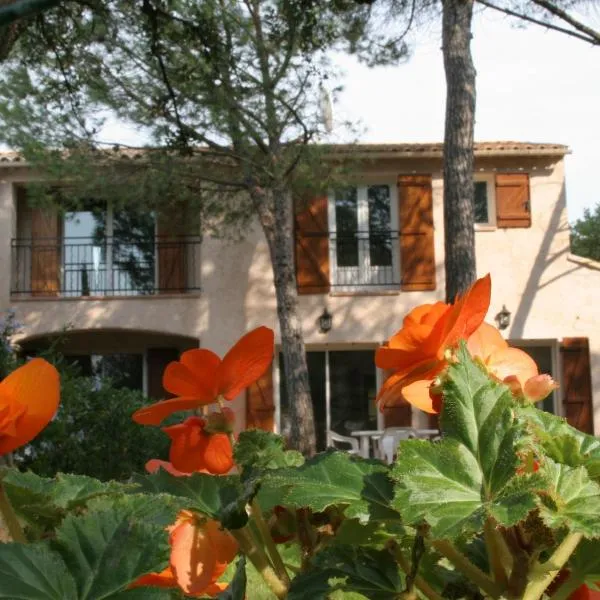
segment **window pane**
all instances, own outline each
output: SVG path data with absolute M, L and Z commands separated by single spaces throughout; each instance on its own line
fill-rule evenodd
M 316 433 L 317 449 L 320 452 L 326 448 L 326 407 L 325 384 L 325 352 L 321 351 L 307 352 L 307 358 L 309 377 Z M 285 383 L 286 379 L 283 356 L 280 352 L 279 357 L 280 391 L 280 414 L 281 434 L 285 437 L 289 436 L 291 428 L 289 410 L 289 402 Z
M 155 286 L 155 218 L 153 213 L 141 213 L 128 210 L 115 211 L 113 218 L 113 231 L 112 248 L 113 270 L 113 285 L 116 292 L 136 292 L 140 294 L 148 294 L 153 293 Z
M 483 181 L 476 181 L 474 184 L 475 191 L 474 198 L 475 199 L 474 206 L 474 222 L 480 224 L 489 224 L 487 189 L 487 182 Z
M 358 240 L 356 235 L 358 228 L 358 214 L 357 191 L 355 187 L 336 190 L 335 195 L 336 237 L 337 266 L 358 266 Z
M 392 266 L 392 255 L 390 229 L 391 219 L 390 194 L 389 186 L 385 185 L 368 186 L 368 214 L 369 238 L 370 266 Z
M 106 275 L 106 206 L 101 203 L 90 203 L 85 210 L 69 211 L 65 213 L 64 224 L 63 264 L 64 288 L 65 295 L 84 296 L 103 291 L 105 287 Z
M 343 435 L 350 435 L 351 431 L 377 429 L 377 417 L 375 401 L 376 391 L 376 374 L 374 360 L 374 351 L 333 351 L 329 353 L 331 430 Z
M 552 349 L 548 346 L 518 346 L 516 342 L 511 342 L 511 346 L 518 347 L 529 355 L 537 364 L 539 372 L 543 374 L 549 374 L 556 379 L 556 375 L 553 371 L 552 360 Z M 554 413 L 555 411 L 555 392 L 552 392 L 542 403 L 538 403 L 536 406 L 547 412 Z
M 81 374 L 95 379 L 97 388 L 101 386 L 103 379 L 110 378 L 114 387 L 119 388 L 125 388 L 135 390 L 143 390 L 143 355 L 139 354 L 116 353 L 103 355 L 98 354 L 71 356 L 67 357 L 71 362 L 79 365 Z

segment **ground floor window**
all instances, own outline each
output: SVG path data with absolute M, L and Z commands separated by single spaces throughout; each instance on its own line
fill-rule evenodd
M 377 371 L 374 361 L 374 350 L 338 350 L 334 351 L 307 351 L 307 359 L 317 439 L 317 447 L 319 451 L 325 449 L 328 429 L 347 436 L 353 431 L 364 430 L 374 430 L 378 428 L 375 400 L 377 389 Z M 290 428 L 289 404 L 285 383 L 285 370 L 281 353 L 279 359 L 279 431 L 285 436 L 289 434 Z
M 115 387 L 144 391 L 144 354 L 115 353 L 113 354 L 93 354 L 69 356 L 68 359 L 75 363 L 80 367 L 82 375 L 92 377 L 99 389 L 103 380 L 110 378 Z

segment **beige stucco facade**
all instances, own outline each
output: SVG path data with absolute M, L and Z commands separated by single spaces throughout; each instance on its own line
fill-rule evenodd
M 269 253 L 262 233 L 257 226 L 248 231 L 244 240 L 236 243 L 204 239 L 201 250 L 201 293 L 127 298 L 71 298 L 15 299 L 10 296 L 10 240 L 16 236 L 17 216 L 13 184 L 26 179 L 26 167 L 0 166 L 0 309 L 12 307 L 24 326 L 24 337 L 30 339 L 56 332 L 66 325 L 79 332 L 112 331 L 116 348 L 130 332 L 144 332 L 155 342 L 158 335 L 198 340 L 198 344 L 222 354 L 244 332 L 261 324 L 277 329 L 276 307 Z M 502 155 L 482 154 L 476 159 L 476 175 L 524 171 L 530 174 L 531 227 L 510 229 L 482 227 L 476 231 L 477 267 L 479 275 L 491 272 L 493 283 L 492 300 L 488 316 L 490 322 L 504 305 L 511 313 L 511 325 L 505 332 L 507 339 L 549 344 L 557 350 L 559 341 L 565 337 L 588 337 L 590 342 L 594 404 L 594 429 L 600 433 L 600 335 L 598 297 L 600 293 L 600 272 L 596 265 L 570 256 L 566 200 L 564 161 L 559 152 L 537 157 L 532 151 Z M 357 181 L 395 184 L 398 173 L 432 173 L 437 290 L 428 292 L 335 292 L 301 296 L 299 301 L 306 343 L 310 348 L 331 349 L 375 347 L 399 328 L 406 312 L 418 304 L 444 299 L 443 183 L 440 157 L 393 156 L 388 152 L 371 158 L 364 163 Z M 333 316 L 333 327 L 327 334 L 320 333 L 317 322 L 325 306 Z M 236 405 L 242 415 L 243 399 L 239 398 Z

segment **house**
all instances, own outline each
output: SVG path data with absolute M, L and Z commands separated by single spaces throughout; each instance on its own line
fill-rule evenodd
M 0 308 L 12 307 L 25 327 L 20 344 L 32 350 L 69 325 L 65 350 L 92 372 L 119 373 L 126 385 L 142 388 L 153 399 L 164 396 L 160 380 L 163 367 L 183 350 L 201 345 L 223 354 L 243 332 L 262 324 L 277 329 L 276 304 L 268 248 L 258 225 L 239 244 L 201 238 L 198 226 L 182 228 L 150 214 L 128 214 L 108 204 L 87 206 L 82 210 L 61 214 L 29 206 L 24 184 L 32 175 L 16 154 L 0 155 Z M 386 374 L 374 368 L 374 349 L 399 328 L 404 315 L 417 304 L 444 300 L 442 144 L 333 146 L 336 159 L 351 156 L 358 166 L 355 184 L 298 205 L 296 217 L 296 271 L 319 443 L 323 447 L 328 428 L 341 433 L 392 425 L 427 425 L 427 417 L 404 405 L 386 414 L 377 413 L 373 399 Z M 476 144 L 475 159 L 477 267 L 479 274 L 492 273 L 493 289 L 488 321 L 493 322 L 498 315 L 509 321 L 503 332 L 512 344 L 530 352 L 544 372 L 550 372 L 562 385 L 543 405 L 586 432 L 600 432 L 600 332 L 597 299 L 600 288 L 600 264 L 570 255 L 564 169 L 565 145 L 491 141 Z M 289 427 L 283 369 L 277 353 L 271 370 L 243 397 L 233 402 L 241 423 L 284 431 Z M 325 309 L 333 317 L 330 331 L 321 332 L 318 321 Z

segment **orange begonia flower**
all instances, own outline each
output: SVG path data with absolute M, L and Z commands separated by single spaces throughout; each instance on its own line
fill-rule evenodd
M 182 472 L 176 469 L 170 462 L 158 459 L 150 459 L 145 463 L 145 468 L 148 473 L 153 474 L 157 472 L 161 469 L 176 477 L 189 476 L 191 473 Z
M 216 521 L 202 519 L 190 511 L 181 511 L 178 516 L 175 524 L 168 528 L 170 532 L 169 542 L 171 546 L 170 564 L 168 568 L 159 573 L 151 573 L 138 578 L 130 587 L 148 586 L 169 587 L 179 587 L 187 596 L 198 597 L 207 595 L 213 597 L 225 589 L 227 584 L 217 582 L 238 552 L 237 541 L 226 531 L 222 530 Z
M 395 371 L 386 381 L 379 392 L 377 400 L 382 409 L 398 402 L 402 396 L 402 391 L 412 384 L 416 385 L 415 405 L 429 412 L 435 412 L 432 407 L 432 401 L 427 390 L 428 400 L 421 401 L 424 380 L 431 380 L 447 366 L 446 351 L 455 348 L 461 339 L 467 340 L 479 327 L 483 321 L 489 307 L 491 291 L 491 279 L 489 275 L 476 281 L 466 293 L 451 305 L 440 302 L 420 306 L 412 310 L 404 319 L 402 329 L 389 339 L 388 344 L 378 349 L 374 360 L 378 368 Z
M 205 470 L 213 474 L 226 474 L 233 466 L 233 450 L 228 433 L 222 432 L 211 433 L 206 431 L 207 420 L 196 416 L 191 416 L 182 423 L 163 428 L 163 430 L 172 440 L 169 456 L 172 466 L 180 472 L 189 473 Z
M 133 414 L 133 420 L 140 424 L 158 425 L 167 417 L 177 411 L 190 410 L 216 402 L 220 399 L 232 400 L 242 391 L 256 381 L 264 374 L 272 360 L 274 349 L 274 333 L 270 328 L 260 327 L 244 335 L 230 350 L 222 360 L 214 353 L 207 349 L 195 349 L 184 352 L 178 361 L 170 362 L 163 375 L 163 387 L 177 397 L 142 408 Z
M 56 368 L 42 358 L 35 358 L 8 375 L 0 384 L 0 455 L 6 454 L 26 444 L 36 437 L 47 425 L 56 413 L 58 407 L 60 394 L 60 385 L 59 376 Z

